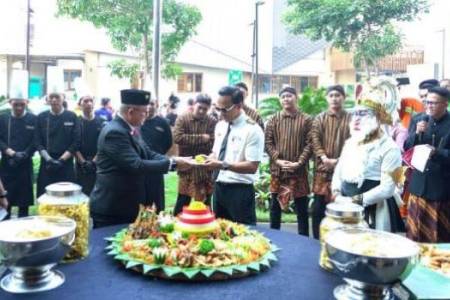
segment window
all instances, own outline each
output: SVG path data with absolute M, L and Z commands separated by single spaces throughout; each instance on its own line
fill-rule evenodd
M 178 76 L 177 85 L 178 92 L 192 93 L 193 92 L 202 92 L 202 73 L 184 73 Z
M 278 94 L 283 87 L 287 85 L 294 87 L 299 93 L 303 92 L 306 87 L 309 86 L 313 88 L 317 88 L 318 84 L 318 77 L 314 76 L 288 76 L 272 75 L 274 76 L 266 75 L 260 75 L 259 80 L 259 92 L 267 94 Z
M 271 76 L 266 75 L 263 75 L 259 76 L 259 91 L 260 93 L 269 94 L 271 90 Z
M 73 90 L 74 90 L 74 80 L 79 77 L 81 77 L 81 70 L 64 70 L 64 83 L 65 89 L 66 91 Z

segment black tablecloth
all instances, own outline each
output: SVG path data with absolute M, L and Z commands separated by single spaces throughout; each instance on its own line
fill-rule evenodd
M 257 229 L 265 233 L 281 250 L 277 252 L 278 262 L 266 272 L 245 278 L 218 282 L 209 282 L 193 283 L 166 281 L 142 275 L 131 270 L 126 269 L 105 252 L 106 242 L 104 238 L 112 235 L 125 226 L 116 226 L 93 230 L 91 238 L 91 248 L 89 257 L 82 261 L 71 264 L 60 265 L 56 268 L 60 270 L 66 275 L 66 282 L 60 287 L 55 290 L 33 294 L 9 294 L 0 289 L 0 299 L 5 300 L 15 299 L 64 300 L 74 299 L 78 300 L 95 299 L 108 300 L 119 299 L 123 300 L 146 299 L 174 299 L 181 300 L 194 299 L 198 300 L 207 299 L 284 299 L 333 299 L 332 289 L 342 282 L 338 277 L 323 270 L 318 265 L 320 247 L 317 241 L 294 234 L 257 227 Z

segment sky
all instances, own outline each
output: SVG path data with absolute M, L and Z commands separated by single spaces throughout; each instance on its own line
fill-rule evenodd
M 437 35 L 442 35 L 442 31 L 438 33 L 447 23 L 447 27 L 450 22 L 450 0 L 429 0 L 430 6 L 430 13 L 421 15 L 416 21 L 400 24 L 400 28 L 404 35 L 405 39 L 405 43 L 409 44 L 422 46 L 430 41 L 430 38 L 433 38 Z
M 422 15 L 417 21 L 399 24 L 399 27 L 405 36 L 404 44 L 422 46 L 430 42 L 430 39 L 442 38 L 442 29 L 444 25 L 450 23 L 449 12 L 450 14 L 450 0 L 429 0 L 430 6 L 430 13 Z M 0 0 L 0 14 L 1 18 L 0 37 L 5 37 L 20 36 L 19 32 L 23 31 L 23 28 L 4 26 L 4 25 L 17 23 L 17 18 L 24 13 L 26 5 L 26 0 L 14 0 L 15 13 L 11 13 L 11 2 L 7 0 Z M 56 0 L 31 0 L 34 8 L 41 11 L 39 15 L 44 18 L 49 17 L 55 13 L 55 6 Z M 86 44 L 94 44 L 100 40 L 106 42 L 103 34 L 93 29 L 92 34 L 85 36 Z M 66 20 L 61 24 L 61 20 L 59 25 L 64 27 L 71 28 L 81 24 L 75 21 Z M 64 48 L 70 45 L 70 38 L 66 38 L 63 43 L 56 43 L 54 48 Z M 54 24 L 49 20 L 47 30 L 52 30 Z M 47 37 L 51 35 L 36 33 L 36 37 Z M 39 41 L 44 44 L 54 42 L 47 39 Z M 84 30 L 91 26 L 87 24 L 82 24 Z M 192 2 L 198 4 L 203 1 L 193 0 Z M 210 1 L 223 1 L 221 0 L 207 0 Z M 183 2 L 191 2 L 188 0 L 183 0 Z M 277 2 L 282 0 L 273 0 Z

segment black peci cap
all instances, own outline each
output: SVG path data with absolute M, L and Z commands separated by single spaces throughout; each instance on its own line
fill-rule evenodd
M 435 79 L 430 79 L 422 81 L 419 85 L 419 89 L 429 89 L 436 86 L 439 86 L 439 82 Z
M 295 88 L 289 86 L 285 86 L 287 87 L 282 88 L 280 92 L 279 93 L 280 98 L 282 94 L 286 92 L 290 93 L 296 96 L 297 96 L 297 90 L 296 92 Z
M 135 89 L 128 89 L 124 90 L 121 90 L 121 102 L 122 104 L 143 106 L 148 105 L 151 97 L 151 93 L 147 91 Z
M 345 97 L 346 95 L 345 96 L 345 91 L 342 85 L 333 85 L 328 87 L 326 92 L 327 96 L 330 92 L 335 91 L 337 91 L 339 93 L 343 96 Z

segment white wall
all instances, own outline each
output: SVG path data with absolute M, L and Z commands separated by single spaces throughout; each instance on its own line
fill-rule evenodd
M 7 61 L 5 56 L 0 56 L 0 96 L 6 96 L 7 94 L 8 89 L 7 84 L 8 84 L 7 75 Z
M 409 65 L 407 67 L 407 75 L 410 80 L 410 85 L 402 87 L 403 91 L 402 92 L 402 96 L 405 97 L 409 96 L 410 97 L 418 97 L 418 85 L 424 80 L 428 79 L 435 78 L 439 70 L 437 64 L 433 64 L 429 63 L 431 64 Z
M 208 46 L 225 54 L 251 64 L 252 42 L 253 31 L 250 25 L 254 18 L 254 2 L 249 0 L 228 0 L 224 1 L 210 0 L 183 0 L 181 1 L 197 7 L 200 11 L 202 15 L 202 20 L 197 29 L 197 33 L 192 39 Z M 193 52 L 188 53 L 182 50 L 177 60 L 183 63 L 200 64 L 204 64 L 204 58 L 197 53 Z M 232 69 L 234 66 L 230 64 L 229 68 Z
M 213 102 L 217 99 L 218 91 L 220 88 L 228 84 L 228 70 L 215 69 L 211 68 L 192 66 L 183 65 L 183 72 L 190 73 L 202 73 L 202 89 L 201 93 L 205 93 L 212 97 Z M 177 80 L 166 80 L 162 79 L 160 85 L 160 104 L 166 102 L 169 96 L 172 92 L 180 98 L 181 102 L 180 109 L 182 110 L 186 103 L 189 98 L 195 98 L 198 93 L 179 93 L 177 90 Z
M 130 83 L 128 79 L 120 79 L 115 76 L 111 76 L 111 70 L 107 66 L 111 61 L 119 59 L 120 57 L 114 55 L 104 54 L 100 54 L 98 63 L 97 68 L 97 83 L 96 92 L 95 96 L 99 99 L 103 97 L 107 97 L 111 98 L 114 107 L 120 107 L 120 90 L 130 88 Z M 127 59 L 131 62 L 137 60 Z
M 417 45 L 424 46 L 424 64 L 439 64 L 438 76 L 437 79 L 442 79 L 442 65 L 444 62 L 444 77 L 449 78 L 450 76 L 450 23 L 449 19 L 450 5 L 450 1 L 446 0 L 429 0 L 429 13 L 423 15 L 414 22 L 399 24 L 404 34 L 406 43 Z M 445 47 L 445 54 L 443 58 L 443 50 Z M 424 74 L 423 79 L 427 79 Z

